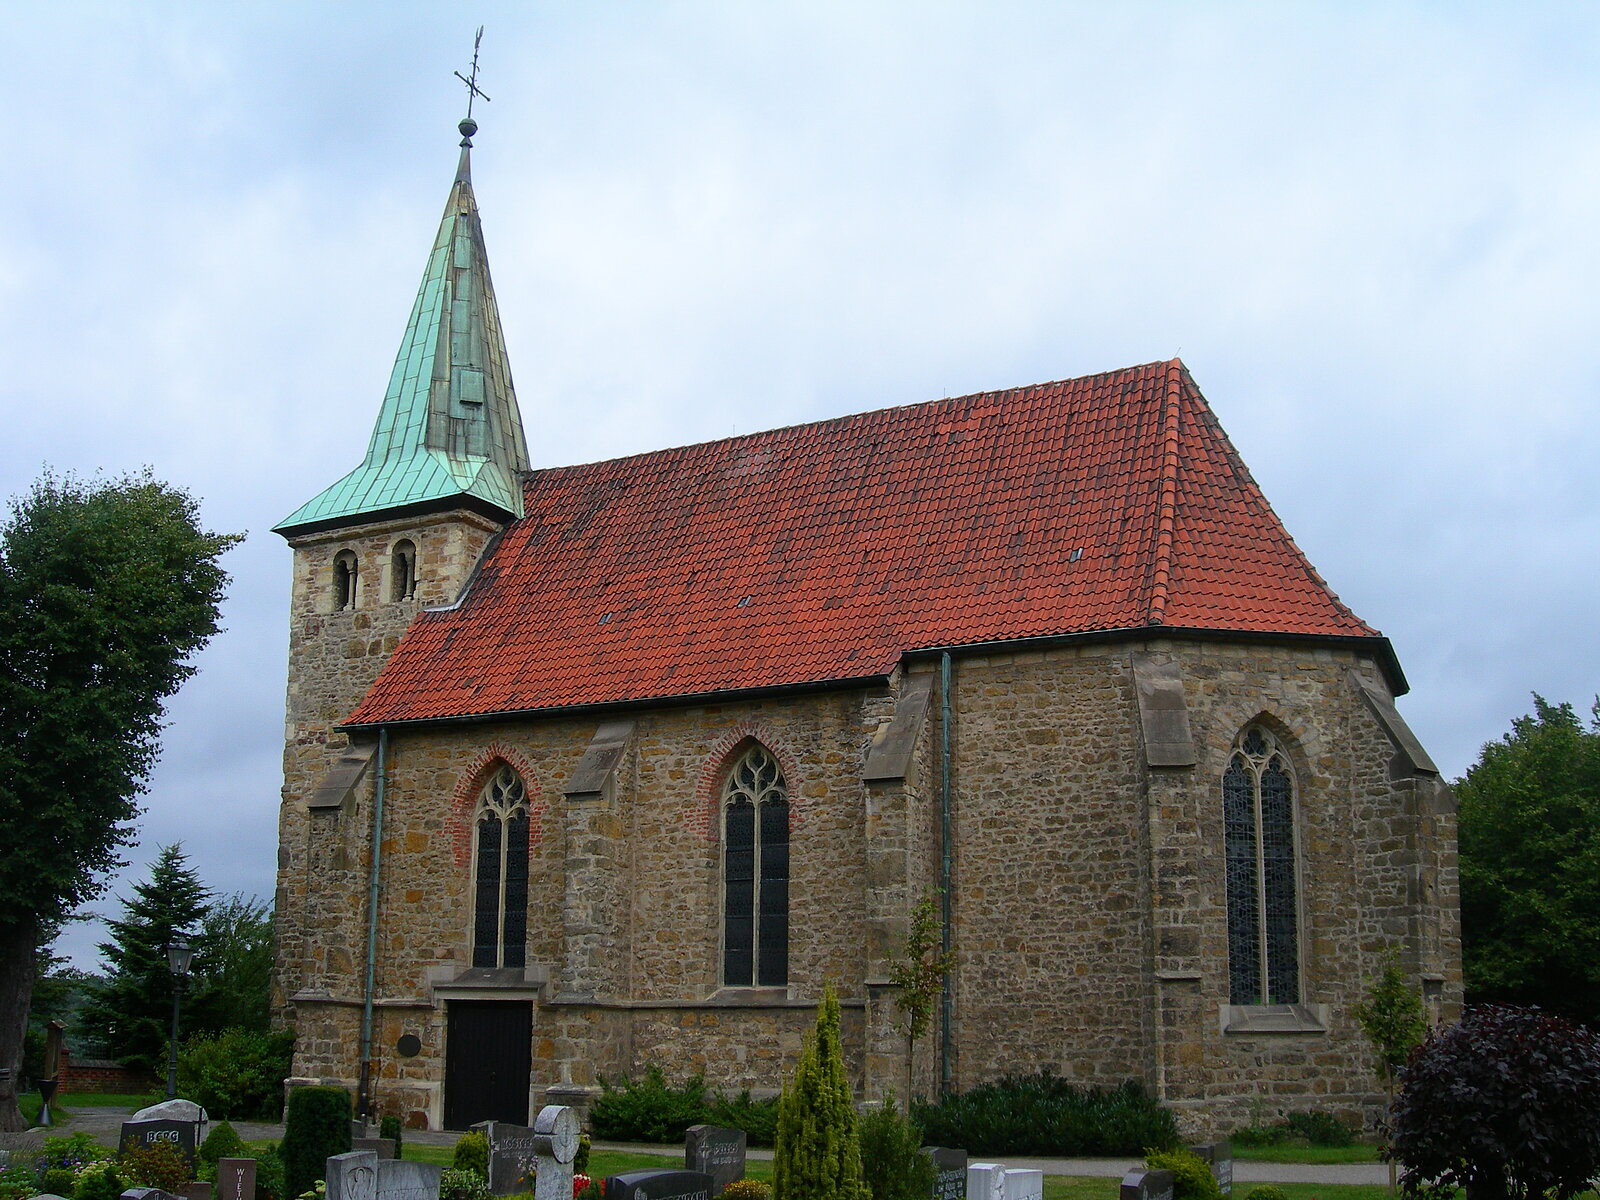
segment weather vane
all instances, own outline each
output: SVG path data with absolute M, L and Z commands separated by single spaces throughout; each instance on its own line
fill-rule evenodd
M 474 50 L 469 77 L 458 71 L 453 72 L 467 87 L 469 96 L 467 114 L 459 127 L 463 135 L 462 145 L 471 147 L 471 135 L 477 131 L 477 125 L 472 116 L 473 101 L 479 97 L 488 102 L 492 99 L 479 88 L 476 82 L 478 71 L 478 57 L 484 28 L 480 26 L 475 35 Z

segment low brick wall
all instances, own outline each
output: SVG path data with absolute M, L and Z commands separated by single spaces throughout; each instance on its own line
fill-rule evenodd
M 139 1093 L 151 1090 L 158 1081 L 149 1073 L 125 1068 L 111 1060 L 89 1059 L 74 1061 L 64 1048 L 60 1062 L 58 1095 L 73 1092 L 102 1092 Z

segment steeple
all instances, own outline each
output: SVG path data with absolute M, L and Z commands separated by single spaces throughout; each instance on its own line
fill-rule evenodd
M 469 115 L 458 127 L 463 135 L 458 169 L 363 463 L 274 527 L 286 537 L 375 518 L 464 506 L 501 518 L 523 515 L 520 474 L 528 469 L 528 458 L 491 281 L 470 171 L 471 137 L 478 127 Z

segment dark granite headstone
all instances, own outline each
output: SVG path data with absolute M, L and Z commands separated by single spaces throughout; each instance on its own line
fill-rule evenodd
M 967 1200 L 967 1179 L 968 1155 L 965 1150 L 936 1147 L 927 1147 L 921 1151 L 932 1159 L 935 1173 L 930 1200 Z
M 1121 1182 L 1119 1200 L 1173 1200 L 1174 1178 L 1172 1171 L 1137 1168 L 1125 1174 Z
M 182 1195 L 184 1200 L 213 1200 L 213 1184 L 205 1181 L 190 1181 L 184 1185 Z
M 181 1199 L 158 1188 L 130 1188 L 121 1193 L 121 1200 L 179 1200 Z M 42 1200 L 41 1196 L 35 1200 Z
M 702 1172 L 683 1170 L 646 1170 L 626 1173 L 606 1178 L 603 1187 L 604 1200 L 712 1200 L 712 1177 Z
M 536 1167 L 536 1155 L 534 1143 L 534 1131 L 530 1128 L 499 1121 L 484 1123 L 489 1142 L 489 1189 L 492 1194 L 500 1196 L 529 1192 L 533 1190 Z
M 216 1180 L 217 1200 L 254 1200 L 257 1163 L 254 1158 L 220 1158 L 217 1162 Z
M 1231 1143 L 1227 1141 L 1194 1146 L 1190 1148 L 1196 1155 L 1208 1163 L 1223 1195 L 1231 1197 L 1233 1162 Z
M 195 1165 L 197 1123 L 190 1121 L 160 1120 L 126 1121 L 121 1126 L 119 1141 L 120 1152 L 125 1153 L 131 1148 L 163 1143 L 174 1146 L 182 1152 L 192 1173 Z
M 396 1158 L 394 1139 L 378 1137 L 352 1138 L 352 1151 L 370 1151 L 377 1154 L 379 1160 L 391 1160 Z
M 712 1178 L 712 1195 L 717 1197 L 728 1184 L 744 1177 L 746 1162 L 747 1133 L 743 1130 L 707 1125 L 693 1125 L 685 1131 L 685 1170 L 707 1174 Z

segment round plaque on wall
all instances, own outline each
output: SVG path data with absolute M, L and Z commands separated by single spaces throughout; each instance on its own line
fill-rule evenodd
M 396 1051 L 402 1057 L 413 1057 L 420 1053 L 421 1047 L 420 1039 L 416 1035 L 407 1033 L 401 1036 L 396 1043 Z

